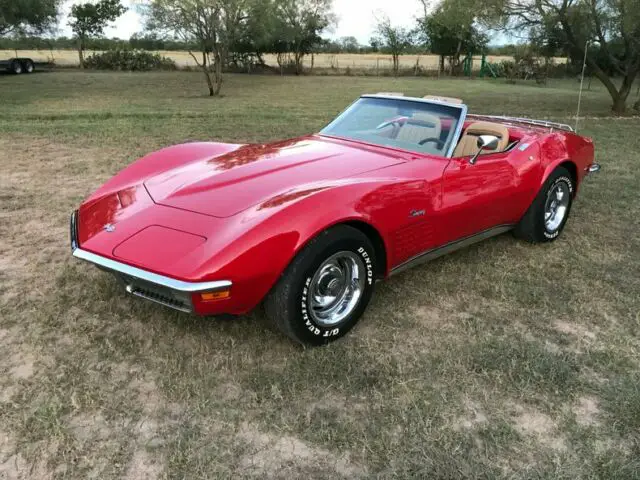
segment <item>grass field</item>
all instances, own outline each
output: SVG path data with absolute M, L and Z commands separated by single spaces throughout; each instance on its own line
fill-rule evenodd
M 326 348 L 302 350 L 265 327 L 260 311 L 232 322 L 193 318 L 127 297 L 111 277 L 69 256 L 68 215 L 88 193 L 137 157 L 161 146 L 192 140 L 259 142 L 316 131 L 359 94 L 386 90 L 461 96 L 475 112 L 524 115 L 570 121 L 576 105 L 576 82 L 552 82 L 546 87 L 477 81 L 316 77 L 226 76 L 222 99 L 208 99 L 198 73 L 129 74 L 65 72 L 0 77 L 0 339 L 0 478 L 431 478 L 583 478 L 640 479 L 640 179 L 640 118 L 608 118 L 609 101 L 603 88 L 596 84 L 583 100 L 582 133 L 594 137 L 603 171 L 583 185 L 563 237 L 553 244 L 532 246 L 503 235 L 380 283 L 368 311 L 350 336 Z
M 328 68 L 343 69 L 349 68 L 356 69 L 387 70 L 392 68 L 392 60 L 390 55 L 376 54 L 315 54 L 313 61 L 314 67 L 324 69 Z M 12 50 L 0 50 L 0 59 L 12 58 L 18 55 L 31 58 L 36 61 L 55 61 L 56 65 L 65 66 L 77 66 L 79 62 L 77 51 L 73 50 L 54 49 L 52 50 L 20 50 L 16 52 Z M 417 62 L 421 68 L 434 70 L 438 68 L 439 57 L 435 55 L 401 55 L 400 60 L 400 68 L 414 68 Z M 197 66 L 190 54 L 185 51 L 157 51 L 162 55 L 173 59 L 179 67 L 193 67 Z M 274 67 L 278 66 L 276 55 L 265 55 L 264 59 L 267 64 Z M 491 62 L 499 62 L 505 60 L 513 60 L 511 56 L 487 56 L 487 60 Z M 305 68 L 311 68 L 312 56 L 306 56 L 303 61 Z M 479 69 L 481 64 L 481 57 L 477 55 L 474 59 L 474 69 Z M 559 57 L 554 59 L 555 64 L 566 64 L 566 58 Z M 94 51 L 86 51 L 85 56 L 91 55 Z

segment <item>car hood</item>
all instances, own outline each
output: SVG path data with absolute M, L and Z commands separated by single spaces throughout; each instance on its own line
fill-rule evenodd
M 199 159 L 182 164 L 178 167 L 147 178 L 144 184 L 154 203 L 217 217 L 227 217 L 237 214 L 250 207 L 293 190 L 299 186 L 341 179 L 401 163 L 405 161 L 403 154 L 391 151 L 385 152 L 318 136 L 313 136 L 265 145 L 247 145 L 213 158 Z

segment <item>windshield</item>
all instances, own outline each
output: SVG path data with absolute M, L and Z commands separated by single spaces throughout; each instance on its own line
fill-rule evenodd
M 459 135 L 459 129 L 467 108 L 462 105 L 451 105 L 397 98 L 362 97 L 319 133 L 322 134 L 355 140 L 443 157 L 450 156 L 454 146 L 454 142 Z

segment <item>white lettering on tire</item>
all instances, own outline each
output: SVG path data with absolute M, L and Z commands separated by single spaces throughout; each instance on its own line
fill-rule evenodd
M 326 330 L 322 331 L 314 324 L 312 322 L 309 316 L 307 304 L 309 288 L 312 278 L 308 277 L 305 282 L 302 293 L 301 306 L 302 319 L 305 323 L 305 325 L 310 332 L 315 335 L 318 336 L 322 334 L 323 337 L 330 337 L 339 335 L 340 329 L 336 328 L 330 330 Z
M 373 285 L 373 267 L 372 263 L 371 258 L 364 248 L 365 247 L 359 247 L 358 252 L 362 257 L 365 263 L 367 270 L 367 281 L 369 285 Z

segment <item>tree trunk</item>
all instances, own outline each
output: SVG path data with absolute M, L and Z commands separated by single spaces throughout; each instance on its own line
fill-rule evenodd
M 626 101 L 630 93 L 637 74 L 636 72 L 631 72 L 624 77 L 623 82 L 619 90 L 615 89 L 615 86 L 611 89 L 607 87 L 611 96 L 613 101 L 612 108 L 612 112 L 618 114 L 624 114 L 626 111 Z M 606 78 L 611 83 L 608 77 Z M 598 77 L 601 81 L 603 80 L 599 77 Z
M 295 70 L 296 75 L 300 75 L 302 72 L 302 60 L 305 54 L 299 51 L 294 52 L 295 67 L 296 72 Z
M 83 52 L 84 48 L 84 44 L 82 40 L 78 39 L 78 50 L 79 62 L 80 68 L 85 68 L 84 57 Z
M 626 75 L 623 80 L 623 83 L 618 93 L 619 97 L 618 99 L 614 99 L 614 103 L 612 109 L 616 113 L 624 113 L 626 110 L 626 101 L 628 97 L 631 92 L 637 73 L 636 71 L 632 71 Z M 621 109 L 617 110 L 619 106 Z
M 223 67 L 223 55 L 218 50 L 214 54 L 214 66 L 213 64 L 214 72 L 215 87 L 211 91 L 211 96 L 218 96 L 220 93 L 222 87 L 223 79 L 222 71 Z
M 207 52 L 202 50 L 202 63 L 200 63 L 195 55 L 190 51 L 188 52 L 194 60 L 196 64 L 200 67 L 205 77 L 208 87 L 209 92 L 209 96 L 215 96 L 214 86 L 211 78 L 211 74 L 208 67 L 207 56 Z
M 458 69 L 460 61 L 459 59 L 461 51 L 462 46 L 462 42 L 463 41 L 459 40 L 454 58 L 452 62 L 451 69 L 451 73 L 452 77 L 454 74 L 454 70 L 455 68 L 455 73 L 457 76 L 458 72 Z
M 215 96 L 214 87 L 211 77 L 211 75 L 209 71 L 206 66 L 203 66 L 203 72 L 205 76 L 208 87 L 209 92 L 209 96 Z

